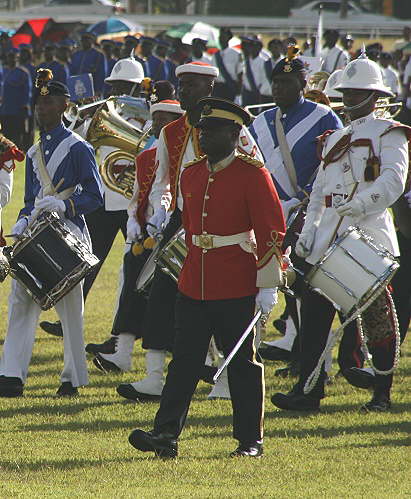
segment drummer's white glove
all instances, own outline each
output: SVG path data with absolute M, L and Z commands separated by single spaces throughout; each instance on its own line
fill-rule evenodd
M 296 198 L 291 198 L 290 200 L 286 201 L 281 201 L 281 204 L 284 216 L 285 221 L 287 221 L 289 217 L 290 211 L 293 207 L 299 204 L 301 202 Z
M 407 201 L 410 208 L 411 208 L 411 191 L 410 191 L 406 193 L 405 192 L 404 196 Z
M 138 237 L 141 233 L 141 229 L 140 225 L 136 219 L 134 215 L 130 216 L 129 217 L 127 223 L 127 240 L 130 241 L 136 241 Z
M 35 208 L 41 210 L 45 211 L 56 212 L 59 214 L 63 214 L 66 210 L 66 206 L 63 200 L 60 200 L 53 196 L 46 196 L 38 201 L 36 198 Z
M 257 308 L 261 309 L 262 313 L 268 315 L 271 311 L 278 301 L 277 288 L 259 288 L 256 298 L 256 304 Z
M 341 205 L 336 208 L 337 213 L 342 217 L 344 216 L 357 217 L 365 215 L 365 206 L 363 201 L 360 198 L 356 198 Z
M 156 210 L 152 217 L 149 220 L 147 226 L 147 231 L 150 236 L 153 237 L 160 231 L 164 222 L 166 218 L 166 211 L 163 205 L 157 210 Z
M 24 232 L 28 225 L 28 219 L 27 217 L 23 217 L 19 219 L 13 227 L 11 231 L 12 235 L 17 236 L 21 235 Z
M 302 258 L 308 257 L 311 253 L 312 248 L 316 232 L 316 227 L 312 226 L 310 231 L 308 231 L 301 233 L 298 239 L 296 244 L 295 249 L 296 254 Z

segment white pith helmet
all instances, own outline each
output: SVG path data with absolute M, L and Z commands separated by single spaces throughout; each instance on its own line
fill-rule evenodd
M 144 70 L 141 64 L 135 59 L 130 57 L 117 61 L 112 70 L 110 75 L 104 81 L 108 83 L 115 81 L 127 81 L 133 83 L 141 83 L 144 78 Z
M 341 98 L 341 92 L 335 90 L 335 87 L 339 85 L 342 75 L 343 71 L 342 69 L 338 69 L 332 73 L 329 77 L 326 84 L 324 89 L 324 93 L 330 98 Z
M 340 92 L 344 89 L 349 89 L 370 90 L 379 92 L 381 96 L 390 97 L 394 96 L 389 88 L 384 85 L 381 70 L 377 63 L 365 57 L 361 57 L 351 62 L 343 69 L 340 82 L 334 89 Z

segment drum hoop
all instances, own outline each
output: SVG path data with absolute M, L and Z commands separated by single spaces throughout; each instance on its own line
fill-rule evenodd
M 59 218 L 51 212 L 44 212 L 35 220 L 31 226 L 26 229 L 20 239 L 19 238 L 13 246 L 13 255 L 17 255 L 19 253 L 40 233 L 44 230 L 55 221 Z

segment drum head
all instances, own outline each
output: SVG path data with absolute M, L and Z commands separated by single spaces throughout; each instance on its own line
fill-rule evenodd
M 136 284 L 136 290 L 139 292 L 143 292 L 147 290 L 147 288 L 151 281 L 153 277 L 156 265 L 156 261 L 157 255 L 159 251 L 159 246 L 158 244 L 153 250 L 150 256 L 145 263 L 137 279 Z

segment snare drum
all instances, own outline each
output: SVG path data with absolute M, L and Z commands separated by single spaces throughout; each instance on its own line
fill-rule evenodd
M 43 212 L 35 221 L 22 235 L 11 248 L 9 259 L 11 269 L 10 273 L 26 290 L 43 310 L 48 310 L 60 300 L 88 274 L 100 261 L 77 236 L 73 234 L 65 223 L 54 213 Z
M 161 269 L 164 272 L 177 282 L 186 256 L 188 252 L 185 242 L 185 233 L 184 229 L 180 229 L 166 245 L 159 251 L 157 259 L 157 264 Z
M 347 317 L 352 315 L 369 300 L 373 301 L 385 288 L 399 267 L 398 263 L 390 252 L 376 242 L 358 227 L 349 227 L 328 249 L 321 260 L 315 265 L 308 274 L 306 279 L 309 285 L 328 299 Z

